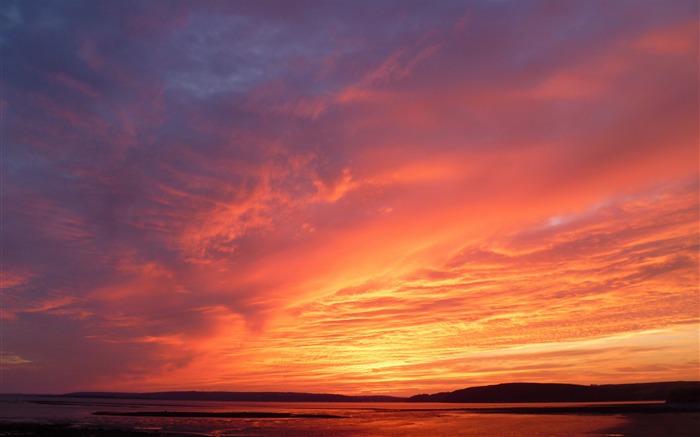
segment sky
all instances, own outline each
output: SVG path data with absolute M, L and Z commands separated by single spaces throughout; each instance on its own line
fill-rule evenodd
M 698 4 L 697 0 L 446 1 L 24 1 L 2 0 L 1 145 L 1 392 L 56 393 L 83 390 L 138 391 L 192 390 L 285 391 L 410 395 L 507 382 L 555 382 L 591 384 L 700 380 L 699 220 Z

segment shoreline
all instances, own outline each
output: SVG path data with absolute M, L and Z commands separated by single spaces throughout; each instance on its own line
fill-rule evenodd
M 537 406 L 458 408 L 414 409 L 409 408 L 391 409 L 398 412 L 433 411 L 447 411 L 483 414 L 556 415 L 605 415 L 628 414 L 663 414 L 700 413 L 700 404 L 667 404 L 626 404 L 563 406 Z M 326 414 L 315 414 L 276 412 L 217 412 L 195 411 L 169 411 L 97 411 L 92 413 L 93 415 L 104 416 L 143 417 L 224 418 L 344 418 L 345 416 Z
M 92 413 L 93 415 L 104 416 L 137 417 L 154 417 L 185 418 L 215 418 L 276 419 L 284 418 L 293 419 L 327 419 L 346 418 L 342 416 L 327 414 L 310 414 L 302 413 L 270 412 L 205 412 L 183 411 L 131 411 L 127 412 L 117 411 L 98 411 Z
M 111 428 L 100 426 L 83 426 L 66 423 L 52 423 L 0 422 L 0 436 L 52 436 L 73 437 L 141 437 L 145 436 L 180 437 L 194 434 L 182 432 L 183 433 L 158 430 L 115 428 Z
M 679 437 L 695 436 L 700 423 L 700 404 L 643 404 L 639 405 L 621 404 L 619 405 L 604 405 L 544 407 L 462 408 L 427 410 L 417 410 L 422 412 L 434 411 L 482 415 L 557 416 L 590 416 L 592 421 L 597 416 L 601 417 L 617 416 L 624 420 L 622 424 L 602 430 L 604 435 L 619 435 L 627 437 L 657 437 L 661 435 L 671 435 Z M 44 436 L 59 435 L 67 437 L 140 437 L 147 436 L 178 437 L 206 434 L 172 430 L 163 430 L 158 427 L 148 428 L 131 428 L 125 424 L 117 426 L 105 425 L 83 425 L 67 422 L 44 423 L 40 422 L 13 422 L 0 420 L 0 436 Z M 192 418 L 278 420 L 291 421 L 290 424 L 302 420 L 347 419 L 345 416 L 280 412 L 205 412 L 177 411 L 95 411 L 93 415 L 132 417 L 171 418 Z M 404 411 L 408 413 L 417 411 L 412 409 L 389 410 L 396 413 Z

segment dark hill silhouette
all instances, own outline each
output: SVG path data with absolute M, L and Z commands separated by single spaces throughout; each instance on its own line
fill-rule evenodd
M 692 382 L 664 382 L 631 384 L 583 385 L 552 383 L 511 383 L 467 388 L 450 392 L 417 395 L 408 398 L 389 396 L 355 396 L 290 392 L 224 392 L 184 391 L 137 393 L 107 392 L 79 392 L 69 393 L 61 396 L 74 397 L 124 399 L 207 401 L 272 402 L 440 402 L 463 403 L 516 403 L 539 402 L 606 402 L 629 401 L 658 401 L 676 397 L 683 399 L 693 397 L 686 392 L 695 393 L 700 389 L 700 381 Z
M 538 402 L 602 402 L 666 400 L 674 390 L 700 388 L 700 382 L 660 382 L 656 383 L 593 385 L 588 386 L 571 384 L 543 383 L 508 383 L 496 385 L 474 387 L 448 392 L 417 395 L 409 398 L 408 402 L 447 402 L 470 403 L 515 403 Z
M 667 399 L 667 403 L 676 404 L 686 404 L 691 403 L 700 404 L 700 387 L 683 387 L 671 391 Z

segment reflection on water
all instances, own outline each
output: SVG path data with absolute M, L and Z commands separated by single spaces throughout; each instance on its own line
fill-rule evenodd
M 294 436 L 353 436 L 357 435 L 408 436 L 496 435 L 503 436 L 535 436 L 610 435 L 605 431 L 625 424 L 626 419 L 618 415 L 537 415 L 483 414 L 456 410 L 462 408 L 494 407 L 494 404 L 340 403 L 274 403 L 252 402 L 163 401 L 17 396 L 3 395 L 0 407 L 0 418 L 4 421 L 52 423 L 68 423 L 113 428 L 154 430 L 220 436 L 258 436 L 271 435 Z M 343 418 L 294 418 L 272 419 L 237 418 L 233 419 L 206 418 L 138 417 L 98 416 L 91 414 L 98 410 L 121 411 L 154 411 L 275 412 L 299 414 L 332 414 Z M 498 404 L 499 408 L 518 404 Z M 529 404 L 543 406 L 554 404 Z

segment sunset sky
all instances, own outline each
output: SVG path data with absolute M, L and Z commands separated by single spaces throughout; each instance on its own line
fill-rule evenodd
M 698 0 L 442 1 L 2 1 L 2 206 L 1 392 L 56 393 L 81 390 L 144 391 L 183 390 L 292 391 L 410 395 L 505 382 L 557 382 L 593 384 L 700 379 L 698 68 Z

